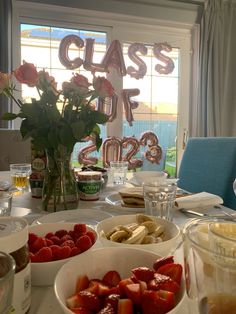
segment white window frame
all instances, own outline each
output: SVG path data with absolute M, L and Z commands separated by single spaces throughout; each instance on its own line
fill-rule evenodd
M 178 112 L 177 147 L 177 168 L 183 155 L 183 140 L 185 136 L 185 131 L 189 129 L 189 115 L 191 56 L 191 32 L 193 24 L 174 22 L 157 19 L 136 17 L 130 15 L 118 14 L 114 13 L 63 7 L 19 1 L 13 1 L 13 49 L 14 53 L 13 60 L 13 68 L 19 67 L 20 61 L 20 42 L 21 38 L 20 31 L 20 23 L 26 23 L 44 25 L 52 25 L 56 27 L 77 28 L 93 28 L 93 30 L 106 31 L 108 38 L 108 42 L 117 39 L 121 42 L 127 41 L 140 42 L 140 38 L 147 38 L 147 43 L 164 42 L 168 42 L 171 46 L 180 48 L 180 60 L 185 60 L 185 62 L 180 62 L 179 75 L 181 78 L 179 87 Z M 107 136 L 121 136 L 122 130 L 121 119 L 115 119 L 112 124 L 108 123 L 107 130 Z M 112 73 L 108 75 L 112 82 L 118 94 L 122 88 L 122 78 L 114 80 L 114 74 Z M 119 99 L 118 108 L 118 116 L 121 117 L 122 107 L 121 101 Z M 19 128 L 20 121 L 16 121 L 13 128 Z

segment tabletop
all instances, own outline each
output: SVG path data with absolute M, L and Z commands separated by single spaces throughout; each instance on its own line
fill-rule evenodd
M 32 287 L 32 300 L 29 314 L 64 314 L 56 300 L 53 287 L 53 286 L 49 287 Z M 37 219 L 49 213 L 40 211 L 41 199 L 32 198 L 30 191 L 23 194 L 15 194 L 13 198 L 12 209 L 12 215 L 25 217 L 30 225 L 35 219 Z M 105 197 L 110 194 L 114 193 L 118 193 L 119 189 L 124 187 L 115 187 L 108 185 L 102 192 L 98 201 L 79 201 L 78 209 L 88 209 L 103 211 L 113 215 L 126 214 L 134 214 L 137 209 L 127 208 L 112 205 L 105 202 Z M 187 216 L 175 208 L 173 211 L 173 222 L 181 227 L 190 216 Z M 10 181 L 9 172 L 0 172 L 0 181 L 6 180 Z M 178 313 L 184 314 L 188 313 L 186 302 L 183 302 L 183 305 L 179 309 Z M 219 214 L 219 209 L 210 208 L 206 210 L 213 214 Z M 226 211 L 230 213 L 235 213 L 234 211 L 225 207 L 221 207 Z M 180 247 L 176 254 L 182 255 L 182 248 Z M 97 246 L 102 245 L 98 242 Z

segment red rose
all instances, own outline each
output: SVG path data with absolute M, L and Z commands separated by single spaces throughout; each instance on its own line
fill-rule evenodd
M 70 80 L 73 85 L 74 85 L 81 95 L 85 95 L 88 94 L 89 90 L 89 86 L 91 85 L 88 81 L 88 79 L 84 76 L 76 73 Z
M 37 85 L 39 77 L 36 67 L 32 64 L 24 61 L 22 65 L 17 69 L 14 71 L 14 75 L 19 82 L 25 84 L 26 84 L 31 87 L 33 87 Z
M 104 77 L 94 77 L 93 84 L 94 89 L 95 89 L 99 96 L 99 97 L 103 98 L 108 97 L 112 97 L 114 93 L 114 89 L 111 83 Z

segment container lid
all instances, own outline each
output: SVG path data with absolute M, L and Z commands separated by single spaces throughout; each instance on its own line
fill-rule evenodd
M 0 220 L 0 250 L 7 253 L 11 253 L 19 249 L 25 245 L 27 243 L 28 239 L 28 224 L 26 220 L 22 218 L 14 217 L 1 217 Z
M 83 172 L 78 172 L 77 174 L 77 178 L 80 180 L 85 180 L 85 181 L 94 179 L 96 180 L 100 180 L 102 176 L 102 173 L 97 171 L 81 171 Z

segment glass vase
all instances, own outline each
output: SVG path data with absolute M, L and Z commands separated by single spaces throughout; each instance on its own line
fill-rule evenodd
M 78 205 L 78 197 L 77 184 L 75 178 L 74 173 L 71 167 L 71 155 L 72 151 L 68 151 L 67 147 L 61 146 L 54 149 L 46 150 L 47 162 L 47 167 L 45 173 L 43 189 L 42 202 L 42 209 L 46 211 L 56 211 L 72 209 L 76 209 Z

